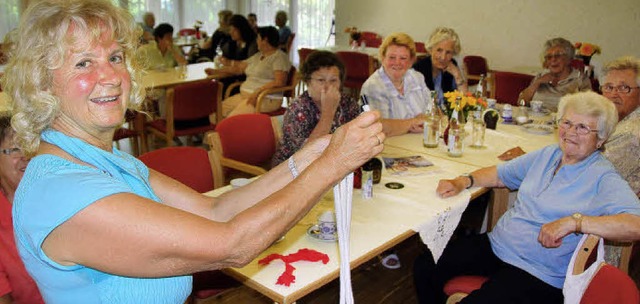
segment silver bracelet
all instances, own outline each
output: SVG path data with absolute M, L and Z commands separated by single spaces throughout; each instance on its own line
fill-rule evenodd
M 294 160 L 293 156 L 291 156 L 288 160 L 288 167 L 294 179 L 299 175 L 299 170 L 298 172 L 297 166 Z

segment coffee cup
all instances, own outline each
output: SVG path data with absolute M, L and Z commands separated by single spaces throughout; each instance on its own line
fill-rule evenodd
M 543 102 L 539 100 L 535 100 L 531 101 L 531 107 L 533 112 L 537 113 L 541 113 L 542 111 L 543 106 Z
M 235 178 L 230 181 L 231 186 L 235 189 L 246 185 L 250 183 L 251 181 L 250 179 L 244 178 Z
M 327 240 L 336 240 L 336 232 L 337 227 L 334 213 L 330 209 L 321 214 L 318 218 L 318 227 L 319 233 L 318 235 L 320 239 Z
M 497 100 L 493 98 L 487 98 L 487 107 L 490 108 L 494 109 L 496 108 Z

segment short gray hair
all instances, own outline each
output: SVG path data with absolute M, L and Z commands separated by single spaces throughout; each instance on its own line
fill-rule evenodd
M 431 49 L 436 45 L 443 41 L 450 40 L 454 41 L 454 55 L 458 55 L 461 50 L 461 45 L 459 37 L 453 29 L 444 27 L 438 27 L 431 34 L 429 39 L 426 43 L 426 48 L 431 54 Z
M 581 92 L 566 95 L 560 99 L 557 117 L 562 118 L 566 112 L 570 110 L 579 115 L 586 115 L 592 117 L 597 118 L 598 138 L 606 141 L 613 132 L 618 121 L 618 115 L 615 106 L 605 97 L 593 92 L 590 91 L 586 92 Z
M 636 75 L 636 82 L 639 87 L 640 85 L 640 60 L 632 56 L 623 56 L 625 57 L 620 57 L 611 62 L 607 63 L 603 68 L 603 74 L 606 78 L 609 72 L 613 71 L 632 70 Z
M 563 50 L 565 54 L 570 60 L 574 58 L 575 54 L 575 49 L 572 43 L 564 38 L 558 37 L 559 38 L 555 38 L 547 40 L 544 45 L 543 56 L 544 56 L 546 52 L 550 49 L 554 47 L 561 47 Z

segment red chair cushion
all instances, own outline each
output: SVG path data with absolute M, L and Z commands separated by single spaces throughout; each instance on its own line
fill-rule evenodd
M 209 131 L 212 131 L 216 129 L 216 125 L 208 125 L 206 126 L 201 126 L 185 129 L 175 129 L 175 136 L 185 136 L 205 133 Z M 165 119 L 157 119 L 146 124 L 151 127 L 164 133 L 168 132 L 167 131 L 167 123 Z
M 463 58 L 463 59 L 468 75 L 479 75 L 483 74 L 487 77 L 488 69 L 487 63 L 485 58 L 481 56 L 470 55 Z M 478 83 L 478 80 L 468 80 L 468 85 L 473 85 Z
M 166 147 L 143 154 L 139 158 L 146 166 L 175 179 L 201 193 L 213 190 L 213 177 L 207 151 L 205 149 L 194 147 Z
M 426 53 L 427 51 L 425 45 L 425 43 L 421 42 L 415 42 L 416 52 L 421 53 Z
M 640 295 L 634 281 L 627 275 L 617 268 L 611 265 L 605 264 L 598 271 L 589 284 L 580 303 L 585 304 L 636 304 L 640 303 Z
M 460 292 L 468 294 L 475 290 L 479 289 L 489 278 L 482 276 L 466 275 L 455 277 L 447 282 L 444 287 L 444 293 L 449 296 L 453 295 L 455 293 Z
M 191 120 L 209 116 L 211 114 L 217 112 L 215 100 L 217 96 L 219 87 L 216 81 L 203 81 L 184 84 L 174 88 L 174 105 L 173 114 L 175 120 Z
M 253 165 L 260 165 L 270 160 L 275 152 L 275 136 L 272 125 L 270 116 L 265 114 L 243 114 L 229 117 L 223 120 L 216 126 L 216 130 L 220 137 L 224 157 Z
M 495 71 L 493 74 L 494 75 L 495 89 L 495 97 L 499 103 L 507 103 L 513 105 L 517 105 L 519 93 L 529 86 L 534 77 L 532 75 L 510 72 Z
M 362 33 L 361 31 L 361 37 L 358 42 L 364 41 L 367 47 L 371 47 L 375 48 L 379 47 L 382 43 L 382 37 L 378 34 L 374 32 L 363 31 Z

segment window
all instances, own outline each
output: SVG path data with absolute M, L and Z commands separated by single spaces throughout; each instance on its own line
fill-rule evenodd
M 3 0 L 4 2 L 0 7 L 0 43 L 2 43 L 3 38 L 6 34 L 17 26 L 19 22 L 20 10 L 21 0 Z

